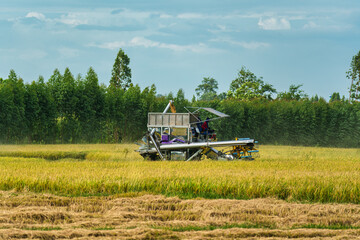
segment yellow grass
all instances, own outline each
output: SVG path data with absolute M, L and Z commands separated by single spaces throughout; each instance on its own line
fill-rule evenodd
M 359 237 L 360 221 L 359 223 L 360 206 L 353 204 L 309 204 L 289 203 L 281 200 L 271 199 L 233 200 L 208 200 L 200 199 L 182 200 L 176 197 L 171 198 L 155 195 L 144 195 L 139 197 L 127 198 L 114 196 L 106 197 L 61 197 L 48 194 L 18 193 L 9 191 L 5 192 L 0 192 L 0 239 L 24 238 L 47 239 L 66 239 L 73 238 L 90 239 L 94 238 L 107 239 L 221 239 L 227 238 L 231 239 L 266 238 L 277 239 L 284 238 L 306 238 L 353 239 Z
M 145 161 L 134 151 L 138 146 L 130 144 L 122 145 L 0 145 L 0 171 L 0 189 L 7 190 L 42 192 L 51 193 L 59 195 L 82 196 L 95 195 L 112 195 L 128 193 L 144 193 L 161 194 L 186 198 L 224 198 L 247 199 L 270 197 L 291 201 L 314 202 L 360 203 L 360 149 L 317 148 L 305 147 L 265 146 L 260 147 L 261 157 L 254 161 L 233 161 L 229 162 L 206 160 L 198 162 Z M 59 159 L 54 161 L 46 159 Z
M 343 149 L 275 146 L 261 146 L 261 158 L 254 161 L 219 162 L 205 159 L 199 162 L 144 161 L 135 151 L 136 145 L 115 145 L 0 145 L 0 189 L 5 191 L 0 191 L 0 238 L 6 239 L 21 238 L 52 239 L 66 239 L 70 238 L 91 239 L 96 238 L 109 239 L 250 239 L 270 238 L 275 239 L 289 238 L 354 239 L 360 237 L 360 207 L 354 203 L 360 203 L 360 149 Z M 251 200 L 218 199 L 211 200 L 202 198 L 230 198 Z M 173 196 L 168 198 L 154 194 Z

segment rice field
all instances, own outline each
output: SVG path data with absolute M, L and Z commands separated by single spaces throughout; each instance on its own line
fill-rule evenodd
M 360 149 L 347 149 L 308 147 L 260 146 L 261 157 L 253 161 L 214 161 L 206 159 L 192 162 L 168 161 L 145 161 L 135 151 L 137 145 L 127 144 L 95 145 L 0 145 L 0 238 L 39 238 L 46 239 L 69 238 L 163 239 L 268 238 L 276 239 L 285 238 L 344 238 L 351 239 L 360 237 Z
M 144 161 L 135 151 L 137 145 L 26 145 L 22 146 L 0 145 L 0 190 L 6 190 L 27 191 L 39 193 L 49 193 L 61 196 L 104 196 L 120 194 L 159 194 L 167 196 L 177 196 L 181 198 L 198 198 L 215 199 L 219 198 L 234 199 L 274 198 L 289 201 L 332 203 L 360 203 L 360 149 L 342 149 L 299 147 L 271 146 L 261 146 L 261 158 L 254 161 L 217 161 L 207 160 L 190 162 L 172 161 Z

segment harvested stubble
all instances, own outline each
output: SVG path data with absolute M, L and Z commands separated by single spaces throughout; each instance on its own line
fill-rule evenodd
M 221 162 L 208 160 L 197 162 L 158 162 L 144 161 L 138 154 L 132 151 L 138 147 L 134 145 L 30 145 L 16 146 L 0 145 L 0 152 L 4 155 L 17 153 L 17 157 L 0 157 L 0 189 L 7 190 L 42 192 L 71 196 L 109 195 L 144 192 L 184 198 L 226 198 L 243 199 L 264 198 L 269 197 L 291 201 L 349 203 L 360 203 L 360 149 L 343 149 L 267 146 L 261 148 L 262 157 L 254 161 Z M 85 160 L 80 161 L 76 159 L 68 158 L 57 161 L 49 161 L 37 158 L 26 158 L 34 152 L 46 155 L 47 152 L 74 153 L 86 153 Z
M 236 200 L 182 200 L 176 197 L 166 198 L 162 196 L 146 195 L 131 198 L 115 196 L 103 197 L 61 197 L 48 194 L 42 194 L 7 192 L 0 192 L 0 238 L 36 238 L 47 239 L 70 238 L 80 238 L 84 239 L 95 238 L 138 239 L 201 239 L 228 238 L 232 239 L 247 238 L 326 238 L 342 238 L 353 239 L 360 236 L 360 206 L 352 204 L 309 204 L 289 203 L 281 200 L 271 199 Z

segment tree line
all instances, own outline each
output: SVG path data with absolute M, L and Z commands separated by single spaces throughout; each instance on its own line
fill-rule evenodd
M 157 94 L 155 85 L 142 89 L 131 82 L 130 58 L 120 49 L 115 60 L 109 85 L 99 84 L 99 79 L 93 68 L 89 69 L 85 76 L 74 76 L 67 67 L 62 74 L 57 68 L 46 82 L 41 76 L 35 81 L 26 84 L 12 69 L 6 79 L 0 79 L 0 143 L 107 143 L 130 142 L 140 139 L 146 131 L 147 112 L 162 112 L 169 101 L 174 99 L 178 112 L 184 112 L 185 106 L 208 106 L 229 114 L 230 118 L 211 123 L 216 130 L 220 139 L 232 139 L 236 137 L 251 137 L 268 144 L 307 145 L 350 147 L 360 147 L 360 105 L 357 101 L 359 80 L 358 58 L 354 57 L 351 66 L 352 85 L 350 89 L 350 99 L 340 98 L 339 93 L 334 93 L 329 102 L 318 96 L 310 97 L 301 90 L 301 85 L 291 85 L 288 91 L 277 92 L 271 84 L 265 82 L 245 67 L 241 68 L 236 79 L 232 81 L 228 92 L 217 93 L 218 83 L 214 78 L 205 77 L 195 90 L 196 94 L 191 101 L 187 100 L 182 89 L 178 90 L 176 94 L 170 93 L 163 95 Z

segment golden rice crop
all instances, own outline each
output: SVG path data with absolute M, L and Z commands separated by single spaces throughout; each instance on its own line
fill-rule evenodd
M 108 195 L 143 192 L 188 198 L 223 198 L 246 199 L 269 197 L 293 201 L 351 203 L 360 203 L 360 149 L 321 148 L 305 147 L 271 146 L 262 146 L 260 150 L 262 157 L 254 161 L 216 161 L 208 160 L 188 162 L 157 161 L 159 162 L 145 161 L 134 151 L 138 146 L 129 144 L 125 145 L 109 145 L 0 145 L 0 153 L 4 157 L 0 157 L 0 189 L 21 191 L 44 192 L 60 195 L 78 196 L 99 195 Z M 55 161 L 49 161 L 45 156 L 56 156 L 56 152 L 62 155 Z M 84 154 L 84 159 L 75 157 L 80 153 Z

